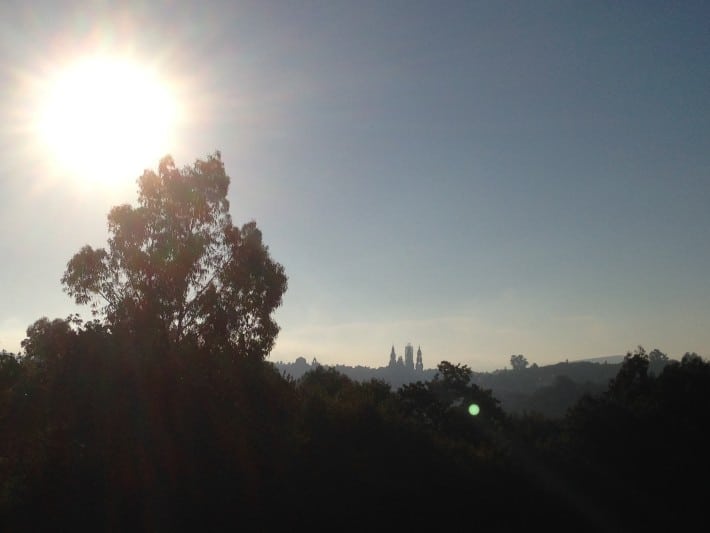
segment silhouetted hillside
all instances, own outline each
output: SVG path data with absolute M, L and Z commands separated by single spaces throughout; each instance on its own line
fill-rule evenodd
M 594 357 L 590 358 L 580 359 L 579 362 L 587 362 L 605 364 L 603 363 L 615 364 L 619 364 L 623 362 L 625 355 L 621 354 L 617 354 L 619 355 L 614 355 Z
M 546 416 L 559 417 L 584 394 L 603 392 L 622 364 L 596 363 L 585 361 L 575 361 L 542 366 L 533 366 L 516 370 L 506 369 L 489 372 L 472 372 L 472 381 L 482 388 L 491 390 L 494 396 L 501 401 L 502 406 L 508 413 L 537 412 Z M 389 384 L 395 390 L 406 384 L 434 379 L 437 369 L 425 369 L 420 372 L 398 367 L 384 367 L 374 368 L 359 366 L 333 365 L 332 368 L 354 380 L 364 382 L 374 379 L 381 380 Z M 309 364 L 304 357 L 300 357 L 293 363 L 276 362 L 272 364 L 284 375 L 297 379 L 320 364 L 316 360 Z M 603 361 L 608 358 L 598 358 Z
M 583 361 L 566 362 L 543 366 L 535 366 L 513 370 L 508 369 L 487 373 L 477 373 L 472 377 L 476 383 L 483 387 L 491 389 L 508 413 L 537 412 L 546 416 L 555 417 L 563 415 L 565 411 L 586 393 L 599 393 L 606 389 L 610 380 L 617 374 L 621 364 L 602 364 Z

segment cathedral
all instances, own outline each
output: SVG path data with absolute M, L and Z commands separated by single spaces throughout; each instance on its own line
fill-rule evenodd
M 414 361 L 414 355 L 413 346 L 408 342 L 404 350 L 404 358 L 400 355 L 398 358 L 395 352 L 394 346 L 392 346 L 390 355 L 389 368 L 400 368 L 419 372 L 423 371 L 422 351 L 420 345 L 417 351 L 416 364 Z

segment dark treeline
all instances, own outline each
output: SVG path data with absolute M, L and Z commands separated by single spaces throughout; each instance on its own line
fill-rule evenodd
M 105 531 L 222 530 L 226 527 L 268 530 L 305 525 L 351 527 L 372 524 L 417 525 L 423 520 L 507 530 L 532 526 L 579 531 L 640 531 L 661 525 L 673 529 L 700 517 L 708 471 L 706 458 L 710 365 L 693 354 L 667 364 L 658 376 L 648 373 L 648 356 L 641 351 L 629 355 L 603 394 L 585 396 L 563 418 L 553 420 L 532 414 L 508 416 L 490 392 L 473 384 L 467 366 L 441 362 L 434 380 L 409 384 L 395 390 L 380 380 L 359 383 L 333 369 L 318 367 L 296 380 L 286 379 L 268 362 L 194 346 L 149 353 L 114 336 L 94 321 L 74 330 L 59 320 L 44 322 L 25 357 L 3 355 L 0 370 L 0 481 L 0 503 L 4 531 L 91 529 Z M 481 408 L 477 417 L 468 412 L 472 402 Z
M 217 153 L 180 170 L 169 157 L 139 178 L 138 207 L 116 206 L 108 215 L 110 237 L 107 249 L 84 246 L 68 263 L 61 283 L 78 304 L 91 304 L 94 320 L 41 318 L 29 326 L 20 356 L 0 351 L 0 531 L 277 531 L 307 528 L 326 530 L 443 529 L 493 531 L 617 531 L 682 530 L 704 518 L 708 414 L 710 395 L 710 364 L 691 352 L 653 372 L 650 356 L 642 348 L 629 354 L 603 390 L 581 394 L 561 416 L 547 417 L 535 411 L 507 412 L 490 389 L 476 382 L 468 366 L 441 361 L 433 377 L 395 387 L 381 380 L 355 381 L 335 369 L 318 366 L 294 380 L 266 361 L 279 329 L 272 318 L 288 283 L 282 266 L 272 260 L 255 222 L 233 227 L 226 197 L 229 181 Z

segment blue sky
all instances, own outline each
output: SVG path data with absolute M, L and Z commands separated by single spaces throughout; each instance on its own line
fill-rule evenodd
M 58 282 L 68 259 L 84 244 L 102 246 L 106 240 L 106 215 L 112 205 L 135 202 L 137 168 L 109 186 L 99 178 L 105 165 L 97 165 L 95 180 L 77 180 L 62 174 L 26 127 L 35 103 L 28 96 L 49 67 L 98 50 L 127 54 L 157 70 L 171 85 L 184 110 L 169 152 L 184 165 L 219 148 L 231 177 L 231 213 L 236 223 L 256 219 L 274 258 L 285 266 L 290 285 L 276 317 L 282 329 L 270 359 L 290 361 L 301 355 L 328 364 L 384 366 L 392 344 L 402 356 L 406 342 L 421 346 L 427 369 L 442 360 L 465 363 L 478 371 L 505 367 L 518 352 L 540 365 L 566 360 L 624 353 L 640 344 L 679 357 L 688 350 L 710 355 L 710 126 L 710 5 L 706 2 L 475 2 L 294 2 L 164 2 L 116 6 L 109 2 L 4 2 L 0 8 L 0 243 L 4 263 L 0 272 L 0 347 L 16 351 L 28 325 L 41 316 L 62 317 L 77 310 Z

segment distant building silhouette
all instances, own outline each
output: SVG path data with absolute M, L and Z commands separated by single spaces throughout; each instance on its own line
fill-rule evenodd
M 414 351 L 411 343 L 407 343 L 404 349 L 404 359 L 401 355 L 397 356 L 393 345 L 390 352 L 388 368 L 399 369 L 403 371 L 418 372 L 423 372 L 424 368 L 423 364 L 421 346 L 417 349 L 416 365 L 414 361 Z
M 413 347 L 409 342 L 405 347 L 405 352 L 404 359 L 405 367 L 409 370 L 414 370 L 414 354 Z

